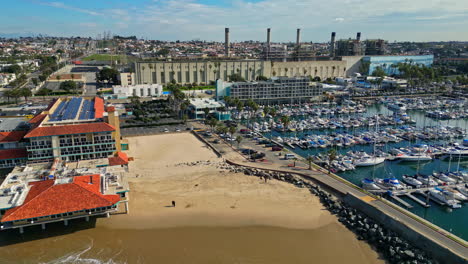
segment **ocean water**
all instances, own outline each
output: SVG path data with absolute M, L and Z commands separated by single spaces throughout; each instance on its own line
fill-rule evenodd
M 355 170 L 338 173 L 338 175 L 359 186 L 362 179 L 376 177 L 380 178 L 393 177 L 400 179 L 403 174 L 413 175 L 418 172 L 424 174 L 431 174 L 435 171 L 455 171 L 459 170 L 464 171 L 468 171 L 468 159 L 463 159 L 459 160 L 454 157 L 451 161 L 438 159 L 427 162 L 415 162 L 387 161 L 383 164 L 372 167 L 359 167 Z M 430 202 L 431 207 L 425 208 L 421 206 L 409 198 L 403 197 L 403 200 L 414 206 L 410 211 L 468 241 L 468 229 L 465 224 L 468 223 L 468 203 L 464 203 L 460 209 L 452 209 Z M 436 120 L 431 118 L 425 117 L 424 112 L 415 110 L 406 112 L 415 122 L 417 127 L 432 126 L 455 126 L 460 127 L 466 130 L 468 125 L 468 119 L 448 120 Z M 296 136 L 300 138 L 305 134 L 328 134 L 334 132 L 344 132 L 338 129 L 333 131 L 319 130 L 313 130 L 294 133 L 288 132 L 281 133 L 275 131 L 265 134 L 266 137 L 289 136 Z M 389 143 L 379 149 L 386 151 L 396 147 L 405 147 L 416 144 L 446 144 L 450 141 L 427 141 L 417 140 L 412 142 L 406 141 L 402 141 L 398 143 Z M 379 114 L 389 115 L 393 113 L 383 105 L 374 105 L 369 107 L 363 115 L 368 116 Z M 350 150 L 361 151 L 372 153 L 373 149 L 373 145 L 357 145 L 349 148 L 336 148 L 337 152 L 344 154 Z M 293 151 L 299 155 L 305 157 L 323 152 L 327 152 L 329 148 L 321 149 L 312 149 L 304 150 L 296 147 Z M 364 128 L 352 129 L 346 133 L 357 134 L 367 130 Z M 455 142 L 461 143 L 464 139 L 456 139 Z

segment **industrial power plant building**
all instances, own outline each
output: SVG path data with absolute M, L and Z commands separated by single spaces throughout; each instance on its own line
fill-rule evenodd
M 282 44 L 271 44 L 271 29 L 267 28 L 267 40 L 261 55 L 262 59 L 234 59 L 231 52 L 229 28 L 225 28 L 225 60 L 219 60 L 168 61 L 138 62 L 134 63 L 134 75 L 126 78 L 136 85 L 153 84 L 167 84 L 173 82 L 184 84 L 209 84 L 219 79 L 227 81 L 231 75 L 239 75 L 247 81 L 255 81 L 260 75 L 268 78 L 277 77 L 308 77 L 324 79 L 351 76 L 360 70 L 362 62 L 369 62 L 371 66 L 370 75 L 377 65 L 384 65 L 378 60 L 388 60 L 387 65 L 393 64 L 403 61 L 410 56 L 372 56 L 386 53 L 385 41 L 379 40 L 368 40 L 361 43 L 361 33 L 357 32 L 356 39 L 336 40 L 336 32 L 331 33 L 329 56 L 317 57 L 305 43 L 301 43 L 301 32 L 298 28 L 294 52 L 289 54 L 286 46 Z M 422 55 L 411 58 L 414 62 L 426 65 L 432 65 L 433 56 Z
M 232 98 L 236 98 L 242 101 L 252 100 L 260 104 L 281 103 L 288 103 L 307 102 L 319 99 L 322 94 L 321 86 L 311 82 L 309 77 L 274 77 L 267 81 L 251 82 L 239 82 L 229 83 L 218 80 L 216 84 L 216 97 L 218 100 L 223 99 L 224 96 L 229 96 Z

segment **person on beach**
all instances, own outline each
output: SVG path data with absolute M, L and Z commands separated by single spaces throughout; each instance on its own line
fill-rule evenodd
M 175 201 L 172 201 L 172 206 L 175 207 L 176 205 Z

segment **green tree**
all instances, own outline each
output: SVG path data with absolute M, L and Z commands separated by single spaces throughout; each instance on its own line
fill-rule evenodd
M 284 129 L 285 129 L 289 126 L 290 122 L 291 121 L 289 116 L 281 116 L 280 121 L 283 125 Z
M 328 152 L 328 173 L 332 172 L 331 171 L 331 166 L 333 161 L 336 160 L 337 153 L 335 149 L 330 149 Z
M 256 77 L 256 80 L 259 81 L 267 81 L 268 79 L 268 78 L 262 75 L 260 75 Z
M 44 87 L 40 89 L 36 92 L 37 97 L 38 96 L 43 96 L 44 101 L 45 100 L 45 96 L 49 95 L 49 94 L 53 91 L 47 88 Z
M 66 91 L 68 93 L 73 90 L 73 91 L 76 90 L 77 86 L 76 82 L 69 80 L 68 80 L 61 83 L 60 84 L 59 89 Z
M 96 74 L 96 79 L 98 83 L 103 83 L 103 82 L 115 84 L 118 84 L 118 77 L 119 73 L 116 69 L 112 68 L 104 68 L 97 73 Z
M 232 82 L 245 82 L 246 80 L 238 73 L 234 74 L 233 74 L 229 76 L 228 77 L 229 81 Z
M 382 70 L 384 69 L 380 67 L 376 67 L 376 69 L 372 72 L 372 76 L 379 77 L 383 78 L 386 74 L 384 70 Z
M 238 136 L 237 135 L 236 140 L 238 147 L 237 145 L 238 149 L 241 142 L 242 142 L 243 138 L 240 136 Z
M 211 117 L 208 121 L 208 124 L 211 128 L 212 133 L 213 131 L 215 126 L 216 127 L 218 123 L 218 120 L 212 117 L 212 119 Z
M 25 99 L 26 102 L 28 98 L 28 97 L 32 96 L 32 93 L 30 89 L 25 87 L 23 88 L 21 88 L 18 90 L 19 96 L 23 96 Z
M 4 68 L 2 71 L 2 72 L 9 73 L 14 73 L 17 77 L 22 71 L 22 67 L 17 64 L 15 64 Z
M 36 78 L 32 78 L 31 80 L 35 87 L 36 86 L 38 85 L 38 79 Z
M 13 98 L 14 97 L 13 92 L 13 90 L 7 90 L 3 92 L 3 97 L 4 95 L 7 99 L 8 104 L 10 102 L 10 98 Z
M 204 111 L 204 115 L 205 119 L 207 119 L 209 115 L 210 109 L 208 108 L 204 108 L 203 111 Z

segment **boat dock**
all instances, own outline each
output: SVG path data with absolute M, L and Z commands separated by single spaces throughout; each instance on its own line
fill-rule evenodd
M 393 194 L 391 195 L 392 199 L 393 199 L 403 205 L 407 208 L 413 208 L 413 206 L 403 200 L 396 195 Z
M 427 208 L 431 206 L 430 205 L 418 198 L 414 196 L 410 193 L 405 193 L 405 197 L 406 196 L 416 202 L 422 206 Z
M 459 187 L 464 186 L 464 183 L 457 184 L 453 184 L 444 186 L 433 186 L 420 188 L 416 188 L 401 190 L 396 190 L 392 192 L 390 197 L 407 208 L 412 208 L 413 206 L 408 203 L 400 198 L 400 196 L 405 196 L 411 199 L 416 202 L 420 205 L 424 207 L 431 207 L 426 202 L 414 196 L 413 194 L 421 195 L 426 199 L 428 195 L 430 200 L 442 206 L 451 206 L 451 205 L 439 200 L 432 196 L 428 194 L 428 191 L 433 189 L 437 187 L 442 189 L 446 187 L 455 188 Z M 388 190 L 373 190 L 372 192 L 378 194 L 388 193 Z

